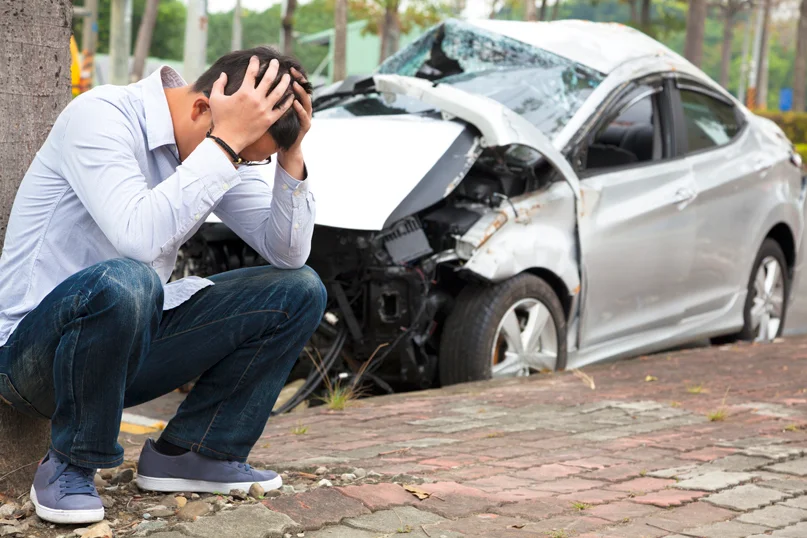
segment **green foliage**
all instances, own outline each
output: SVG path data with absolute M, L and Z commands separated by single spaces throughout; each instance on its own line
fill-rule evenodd
M 807 113 L 789 112 L 785 113 L 770 111 L 756 113 L 775 122 L 784 132 L 789 139 L 795 144 L 800 154 L 805 155 L 803 150 L 807 149 Z

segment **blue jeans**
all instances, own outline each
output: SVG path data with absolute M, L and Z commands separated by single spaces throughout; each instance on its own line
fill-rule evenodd
M 282 270 L 267 266 L 238 270 L 212 276 L 215 285 L 202 290 L 176 309 L 163 311 L 163 289 L 157 274 L 144 263 L 116 258 L 84 269 L 57 286 L 17 327 L 7 344 L 0 348 L 0 397 L 20 411 L 51 420 L 51 448 L 76 466 L 106 468 L 117 466 L 123 462 L 123 449 L 117 441 L 123 409 L 157 398 L 198 377 L 197 382 L 161 435 L 171 443 L 213 458 L 244 461 L 262 432 L 276 400 L 300 352 L 320 322 L 326 303 L 326 291 L 316 273 L 307 266 L 298 270 Z

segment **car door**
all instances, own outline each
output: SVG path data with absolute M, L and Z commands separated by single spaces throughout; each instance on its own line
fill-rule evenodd
M 658 78 L 633 85 L 590 134 L 581 158 L 575 160 L 582 169 L 580 175 L 585 225 L 581 227 L 584 267 L 584 294 L 581 312 L 581 349 L 619 340 L 646 331 L 674 326 L 683 318 L 686 302 L 683 295 L 692 266 L 696 221 L 689 205 L 697 194 L 689 163 L 684 159 L 675 157 L 675 141 L 672 135 L 672 112 L 669 96 L 672 82 Z
M 685 313 L 687 318 L 718 311 L 729 306 L 736 296 L 738 288 L 744 288 L 750 269 L 749 265 L 758 247 L 749 240 L 755 233 L 754 209 L 758 204 L 758 197 L 765 194 L 763 188 L 765 171 L 774 157 L 762 153 L 745 127 L 745 119 L 731 100 L 710 89 L 687 79 L 678 79 L 673 95 L 673 108 L 678 117 L 678 153 L 686 158 L 692 169 L 699 196 L 692 205 L 697 214 L 696 253 L 693 263 L 692 277 L 686 289 L 691 302 Z

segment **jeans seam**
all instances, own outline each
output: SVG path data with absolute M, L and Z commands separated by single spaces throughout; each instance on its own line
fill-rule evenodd
M 255 310 L 234 315 L 208 322 L 198 326 L 167 336 L 153 340 L 152 343 L 161 342 L 172 338 L 178 336 L 221 322 L 233 319 L 241 316 L 262 313 L 280 313 L 285 315 L 288 320 L 290 315 L 286 311 L 278 310 Z
M 57 449 L 51 444 L 51 449 L 55 452 L 67 458 L 72 462 L 73 461 L 86 464 L 95 465 L 111 465 L 115 466 L 123 462 L 124 458 L 121 456 L 109 461 L 89 461 L 80 459 L 62 452 Z

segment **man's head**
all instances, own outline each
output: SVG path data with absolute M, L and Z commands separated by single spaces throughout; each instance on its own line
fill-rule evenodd
M 259 59 L 260 67 L 256 82 L 256 87 L 261 82 L 271 60 L 276 59 L 279 63 L 279 69 L 269 91 L 275 88 L 283 75 L 291 72 L 292 67 L 302 75 L 306 74 L 297 59 L 283 55 L 271 47 L 262 46 L 250 49 L 232 52 L 220 58 L 191 86 L 190 91 L 194 97 L 192 119 L 195 124 L 201 122 L 194 130 L 194 138 L 199 138 L 199 134 L 209 129 L 206 125 L 213 121 L 209 111 L 209 98 L 213 85 L 223 72 L 227 75 L 227 83 L 224 91 L 225 95 L 233 95 L 242 85 L 251 57 L 255 56 Z M 288 149 L 298 138 L 300 131 L 300 121 L 293 107 L 268 129 L 268 134 L 241 152 L 241 156 L 247 160 L 258 161 L 263 160 L 281 149 Z M 275 107 L 279 107 L 287 99 L 295 98 L 291 84 L 283 98 Z M 309 95 L 312 91 L 311 84 L 298 79 L 298 81 Z

